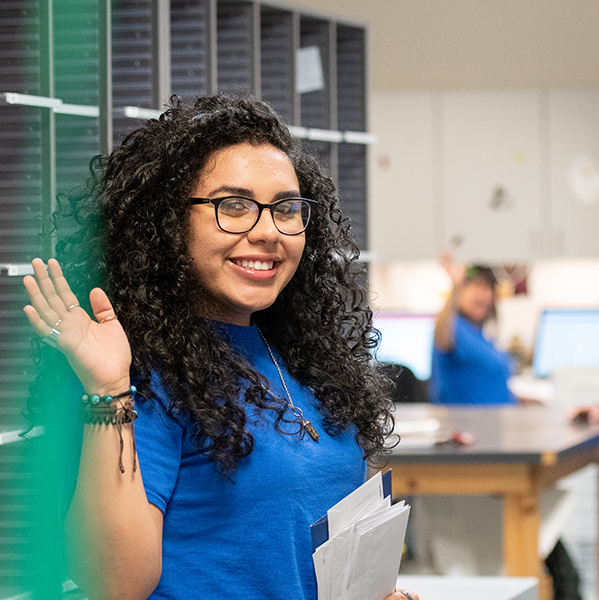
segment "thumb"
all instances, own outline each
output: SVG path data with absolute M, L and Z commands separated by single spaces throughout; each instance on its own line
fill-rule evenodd
M 94 315 L 99 322 L 109 317 L 115 316 L 114 310 L 108 297 L 102 289 L 98 288 L 93 288 L 90 293 L 90 302 L 92 309 Z

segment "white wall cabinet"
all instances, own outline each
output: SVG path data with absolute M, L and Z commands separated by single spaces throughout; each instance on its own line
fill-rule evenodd
M 551 257 L 599 257 L 599 90 L 555 91 L 524 90 L 493 92 L 469 91 L 372 94 L 372 128 L 379 140 L 371 153 L 370 238 L 380 261 L 432 259 L 443 249 L 453 248 L 458 259 L 492 262 L 518 262 Z
M 433 176 L 433 99 L 430 94 L 423 93 L 401 94 L 373 94 L 370 99 L 371 113 L 370 119 L 371 129 L 377 134 L 377 142 L 370 151 L 369 187 L 370 209 L 369 217 L 370 229 L 370 247 L 380 261 L 393 261 L 400 257 L 405 260 L 434 257 L 437 251 L 435 198 Z
M 599 256 L 599 90 L 585 91 L 555 91 L 549 94 L 548 105 L 550 164 L 550 202 L 548 207 L 550 219 L 549 241 L 553 255 L 562 257 Z
M 540 197 L 540 127 L 538 94 L 533 92 L 489 93 L 444 93 L 441 110 L 441 162 L 436 166 L 441 172 L 442 248 L 452 247 L 459 258 L 492 262 L 510 262 L 533 258 L 539 254 L 538 239 L 540 215 L 539 205 Z

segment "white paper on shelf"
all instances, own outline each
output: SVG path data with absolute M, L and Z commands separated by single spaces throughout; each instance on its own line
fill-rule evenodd
M 296 92 L 300 94 L 324 89 L 324 76 L 320 48 L 316 45 L 299 48 L 296 52 Z

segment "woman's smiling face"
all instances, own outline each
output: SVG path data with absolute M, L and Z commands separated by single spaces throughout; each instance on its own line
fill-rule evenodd
M 249 325 L 252 313 L 270 307 L 295 273 L 301 259 L 305 244 L 305 233 L 292 236 L 281 234 L 274 224 L 270 210 L 264 210 L 258 222 L 248 233 L 232 234 L 219 229 L 213 204 L 191 206 L 189 252 L 194 261 L 195 274 L 208 294 L 209 301 L 201 316 L 239 325 Z M 300 196 L 299 183 L 291 161 L 285 153 L 269 144 L 254 145 L 243 143 L 219 150 L 210 156 L 193 193 L 193 197 L 214 199 L 226 196 L 239 195 L 267 204 L 280 199 Z

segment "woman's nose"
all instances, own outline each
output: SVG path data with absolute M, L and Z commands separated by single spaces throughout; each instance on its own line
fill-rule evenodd
M 277 240 L 281 235 L 275 225 L 273 215 L 269 208 L 263 209 L 259 219 L 253 229 L 248 232 L 248 238 L 253 241 L 262 238 L 267 241 Z

